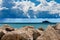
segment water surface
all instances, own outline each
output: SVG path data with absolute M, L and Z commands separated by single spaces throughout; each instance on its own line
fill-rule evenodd
M 46 29 L 48 25 L 55 25 L 55 23 L 15 23 L 11 24 L 7 24 L 14 28 L 20 28 L 26 26 L 34 26 L 34 28 L 40 28 L 41 27 L 45 29 L 45 27 Z M 3 26 L 5 24 L 0 24 L 0 26 Z

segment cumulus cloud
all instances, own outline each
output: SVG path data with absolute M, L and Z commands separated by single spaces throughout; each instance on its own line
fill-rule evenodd
M 2 8 L 2 4 L 3 0 L 0 0 L 0 11 L 3 10 L 7 10 L 9 8 L 3 7 Z
M 26 1 L 18 2 L 20 1 L 16 2 L 13 3 L 15 3 L 15 7 L 14 5 L 13 10 L 15 8 L 16 9 L 17 8 L 21 10 L 23 10 L 24 13 L 28 12 L 28 11 L 32 6 L 32 8 L 36 5 L 32 2 L 30 1 Z
M 51 5 L 50 10 L 49 8 L 50 13 L 55 14 L 55 13 L 59 13 L 60 15 L 60 4 L 59 4 L 55 2 L 51 1 L 49 4 Z
M 60 14 L 60 4 L 56 2 L 53 0 L 49 2 L 48 2 L 45 0 L 36 0 L 40 2 L 40 4 L 36 6 L 34 5 L 36 4 L 30 1 L 20 1 L 22 2 L 19 1 L 15 2 L 14 0 L 15 6 L 11 7 L 14 9 L 18 9 L 23 11 L 25 15 L 26 13 L 29 18 L 30 18 L 29 14 L 27 13 L 29 10 L 33 10 L 35 15 L 36 14 L 40 11 L 47 11 L 51 14 L 56 14 L 56 13 Z M 35 19 L 36 17 L 34 14 Z
M 35 7 L 35 4 L 33 2 L 29 1 L 25 1 L 19 2 L 20 1 L 15 2 L 14 0 L 15 6 L 11 8 L 16 9 L 18 9 L 23 11 L 25 15 L 26 14 L 28 17 L 29 19 L 30 17 L 29 13 L 28 15 L 28 10 L 30 10 Z
M 9 8 L 4 7 L 0 7 L 0 11 L 3 10 L 8 10 Z
M 2 0 L 0 0 L 0 5 L 2 2 Z
M 42 3 L 40 4 L 32 10 L 37 11 L 48 11 L 52 14 L 59 13 L 60 15 L 60 4 L 59 4 L 54 1 L 46 2 L 46 0 L 38 0 Z

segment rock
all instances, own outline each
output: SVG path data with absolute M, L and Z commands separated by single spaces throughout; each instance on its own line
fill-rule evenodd
M 31 36 L 31 40 L 33 40 L 33 31 L 35 30 L 33 26 L 26 26 L 20 29 L 20 33 L 24 33 L 28 35 L 30 38 Z
M 30 40 L 30 38 L 27 34 L 23 33 L 18 33 L 20 32 L 12 31 L 14 32 L 10 32 L 4 35 L 1 39 L 2 40 Z
M 39 30 L 43 31 L 45 30 L 41 27 L 37 29 L 39 29 Z
M 52 26 L 59 35 L 60 33 L 60 24 L 55 24 L 57 25 Z
M 55 26 L 55 30 L 60 30 L 60 24 L 56 24 Z
M 38 40 L 59 40 L 57 33 L 53 27 L 49 26 L 48 27 L 44 32 L 42 36 L 41 34 L 41 36 L 36 39 Z
M 20 40 L 33 40 L 30 36 L 24 33 L 21 33 L 20 36 L 21 37 Z
M 14 31 L 15 29 L 6 24 L 1 27 L 0 28 L 1 29 L 8 31 Z
M 15 33 L 8 33 L 4 35 L 1 39 L 2 40 L 19 40 L 19 35 Z
M 0 27 L 0 40 L 60 40 L 60 24 L 55 25 L 57 26 L 50 26 L 50 24 L 46 30 L 45 30 L 42 28 L 35 29 L 33 26 L 26 26 L 22 28 L 18 29 L 16 29 L 16 30 L 8 25 L 3 25 L 5 26 Z
M 32 26 L 27 26 L 22 28 L 21 27 L 20 32 L 21 32 L 26 34 L 31 37 L 31 40 L 37 40 L 35 39 L 42 34 L 39 33 L 41 32 L 33 28 L 35 27 Z
M 0 34 L 0 40 L 2 38 L 5 33 L 1 31 Z
M 14 29 L 12 28 L 7 28 L 4 30 L 9 31 L 14 31 Z
M 4 30 L 0 29 L 0 40 L 7 32 Z
M 35 40 L 40 36 L 42 35 L 43 31 L 37 29 L 37 31 L 36 29 L 33 33 L 33 40 Z

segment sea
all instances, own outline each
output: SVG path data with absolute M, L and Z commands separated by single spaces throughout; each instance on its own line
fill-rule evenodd
M 37 29 L 38 28 L 42 28 L 46 29 L 48 26 L 49 25 L 55 25 L 55 23 L 8 23 L 6 24 L 14 28 L 23 28 L 25 26 L 32 26 Z M 0 26 L 6 25 L 4 24 L 6 23 L 2 23 L 1 25 L 0 23 Z
M 26 26 L 34 26 L 34 28 L 40 28 L 41 27 L 45 29 L 49 26 L 47 25 L 56 25 L 56 23 L 60 23 L 60 18 L 52 19 L 53 18 L 49 19 L 40 19 L 42 18 L 38 19 L 16 19 L 18 18 L 14 19 L 8 19 L 10 18 L 6 19 L 0 20 L 0 26 L 4 26 L 2 25 L 7 24 L 14 28 L 20 28 Z M 52 23 L 42 23 L 42 21 L 46 21 L 46 20 L 50 22 Z

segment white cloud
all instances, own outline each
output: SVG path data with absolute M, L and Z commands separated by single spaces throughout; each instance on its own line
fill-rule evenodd
M 40 4 L 32 10 L 37 11 L 49 11 L 51 15 L 52 14 L 56 14 L 56 13 L 60 14 L 60 4 L 59 4 L 54 1 L 47 2 L 43 0 L 42 1 L 40 0 L 41 4 Z
M 28 14 L 26 14 L 29 19 L 30 17 L 30 15 Z
M 35 6 L 35 4 L 30 1 L 23 1 L 21 2 L 14 2 L 15 4 L 16 5 L 12 8 L 17 8 L 21 10 L 23 10 L 24 13 L 28 12 L 28 11 L 30 8 Z
M 2 1 L 4 0 L 0 0 L 0 11 L 5 9 L 9 9 L 5 7 L 2 7 Z
M 49 11 L 51 15 L 52 14 L 56 14 L 56 13 L 60 14 L 60 4 L 57 3 L 53 0 L 49 2 L 48 2 L 45 0 L 36 0 L 42 3 L 38 4 L 40 5 L 35 6 L 35 3 L 34 3 L 30 1 L 24 1 L 18 2 L 20 1 L 16 2 L 14 0 L 15 6 L 13 6 L 13 9 L 18 9 L 23 11 L 24 13 L 25 14 L 29 14 L 27 13 L 29 9 L 30 10 L 33 10 L 35 14 L 40 11 Z M 29 15 L 26 16 L 31 17 Z M 35 18 L 37 17 L 35 16 L 34 16 Z
M 9 8 L 3 7 L 2 6 L 2 0 L 0 0 L 0 11 L 3 10 L 7 10 Z
M 0 0 L 0 5 L 2 2 L 2 0 Z
M 4 7 L 0 7 L 0 11 L 3 10 L 8 10 L 8 8 Z
M 60 14 L 60 4 L 57 3 L 53 1 L 52 1 L 49 3 L 50 7 L 49 12 L 53 14 L 58 13 Z
M 23 11 L 25 15 L 26 14 L 28 17 L 29 18 L 30 18 L 30 14 L 29 16 L 27 12 L 29 11 L 27 10 L 31 10 L 30 9 L 35 7 L 35 4 L 30 1 L 26 1 L 18 2 L 20 1 L 16 2 L 14 0 L 15 6 L 14 5 L 13 9 L 18 9 Z

